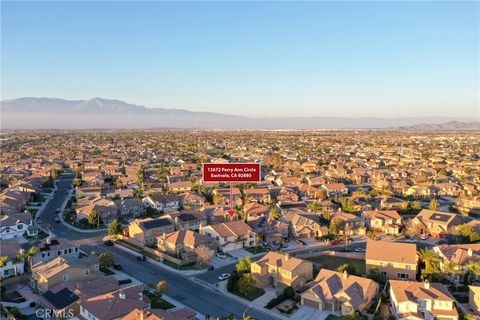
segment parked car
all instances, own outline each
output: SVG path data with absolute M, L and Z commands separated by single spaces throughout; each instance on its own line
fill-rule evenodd
M 103 243 L 108 246 L 113 246 L 114 245 L 113 241 L 109 240 L 107 240 Z
M 220 252 L 218 252 L 217 251 L 216 256 L 221 259 L 225 259 L 226 257 L 226 255 Z
M 59 216 L 55 216 L 54 220 L 56 223 L 60 223 L 61 221 L 60 217 Z
M 222 274 L 220 275 L 219 275 L 218 279 L 221 281 L 228 279 L 230 276 L 229 274 Z
M 408 238 L 404 240 L 406 241 L 404 242 L 411 243 L 415 243 L 418 241 L 414 238 Z
M 313 249 L 308 251 L 310 252 L 308 253 L 312 253 L 311 254 L 320 252 L 320 250 L 318 249 Z
M 123 267 L 119 264 L 117 263 L 113 265 L 113 268 L 117 270 L 123 270 Z
M 340 242 L 340 240 L 332 240 L 331 242 L 330 240 L 330 245 L 338 245 Z
M 420 238 L 421 240 L 425 240 L 429 237 L 426 235 L 421 235 Z
M 143 256 L 137 256 L 137 259 L 141 261 L 146 261 L 147 259 L 145 255 L 141 255 Z
M 366 249 L 362 248 L 355 248 L 354 251 L 357 252 L 366 252 Z
M 60 208 L 57 208 L 56 211 L 56 213 L 59 213 L 60 212 Z

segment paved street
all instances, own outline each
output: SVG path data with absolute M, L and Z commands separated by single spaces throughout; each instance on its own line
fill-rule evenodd
M 54 194 L 53 198 L 47 204 L 40 216 L 43 222 L 42 226 L 49 229 L 57 236 L 67 238 L 70 240 L 84 240 L 80 242 L 86 242 L 90 243 L 95 242 L 100 242 L 102 238 L 105 234 L 104 230 L 87 234 L 79 232 L 69 229 L 60 223 L 55 223 L 54 218 L 56 214 L 56 209 L 61 207 L 67 196 L 67 191 L 72 187 L 72 183 L 75 176 L 74 174 L 64 174 L 57 182 L 57 190 Z
M 203 314 L 218 317 L 227 315 L 231 313 L 237 318 L 242 318 L 242 314 L 249 305 L 225 296 L 213 289 L 200 284 L 193 278 L 189 278 L 167 270 L 149 262 L 139 262 L 133 255 L 127 254 L 123 251 L 117 248 L 103 245 L 82 246 L 82 250 L 87 251 L 93 250 L 98 253 L 99 252 L 107 251 L 112 253 L 116 262 L 121 264 L 124 269 L 124 272 L 140 280 L 146 284 L 150 283 L 155 284 L 160 280 L 166 280 L 168 284 L 168 295 L 178 301 L 194 309 Z M 266 313 L 260 312 L 250 308 L 247 314 L 263 320 L 276 319 Z

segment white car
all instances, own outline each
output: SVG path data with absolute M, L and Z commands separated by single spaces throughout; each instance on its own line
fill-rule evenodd
M 354 251 L 357 252 L 366 252 L 366 249 L 362 248 L 355 248 Z
M 216 256 L 221 259 L 225 259 L 226 257 L 226 255 L 222 253 L 218 252 L 217 254 L 216 252 Z
M 230 274 L 222 274 L 220 275 L 219 275 L 218 279 L 221 281 L 228 279 L 230 276 Z
M 417 241 L 417 240 L 413 238 L 412 238 L 405 239 L 405 242 L 410 243 L 416 243 Z
M 421 235 L 420 239 L 422 240 L 426 240 L 428 237 L 425 235 Z

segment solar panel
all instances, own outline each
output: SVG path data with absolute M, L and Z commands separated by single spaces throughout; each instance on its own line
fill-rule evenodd
M 432 220 L 444 222 L 448 221 L 450 218 L 450 216 L 449 215 L 434 213 L 436 214 L 434 214 L 429 218 Z
M 66 307 L 74 302 L 79 299 L 79 297 L 68 289 L 69 288 L 64 288 L 56 293 L 54 293 L 49 290 L 43 294 L 42 293 L 42 297 L 55 307 L 57 309 L 62 309 Z
M 158 219 L 156 220 L 148 221 L 143 223 L 143 226 L 148 229 L 165 226 L 169 225 L 172 223 L 167 219 Z
M 178 216 L 182 221 L 189 221 L 196 220 L 196 217 L 192 214 L 187 213 L 183 213 Z

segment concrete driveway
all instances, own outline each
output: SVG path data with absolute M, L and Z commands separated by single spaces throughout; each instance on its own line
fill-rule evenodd
M 300 306 L 300 308 L 295 312 L 293 314 L 290 318 L 292 320 L 323 320 L 327 318 L 331 313 L 327 311 L 321 310 L 316 309 L 305 306 Z

